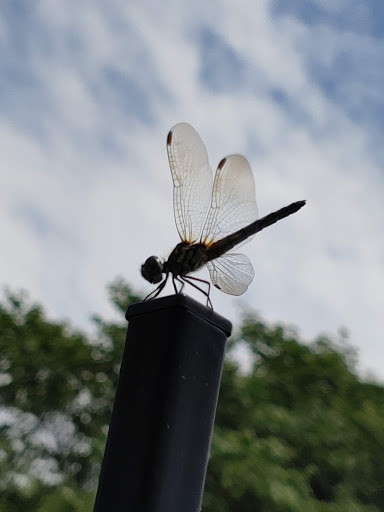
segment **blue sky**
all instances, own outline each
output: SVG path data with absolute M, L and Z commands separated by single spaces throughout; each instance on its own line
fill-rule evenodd
M 235 299 L 214 290 L 212 299 L 216 310 L 236 323 L 241 304 L 258 311 L 269 321 L 283 321 L 297 326 L 306 340 L 321 332 L 336 334 L 339 327 L 348 327 L 352 343 L 358 348 L 362 373 L 371 371 L 384 377 L 383 308 L 384 260 L 384 153 L 383 149 L 384 115 L 384 26 L 380 1 L 321 0 L 286 2 L 282 0 L 168 2 L 107 0 L 21 2 L 4 0 L 0 6 L 0 163 L 0 226 L 3 245 L 0 257 L 0 283 L 15 289 L 24 288 L 45 305 L 51 317 L 69 319 L 77 326 L 87 329 L 90 314 L 114 315 L 107 301 L 105 285 L 119 274 L 146 294 L 152 289 L 140 276 L 139 267 L 149 254 L 167 256 L 178 240 L 172 212 L 172 186 L 165 148 L 166 135 L 171 127 L 182 120 L 193 125 L 205 141 L 213 169 L 226 154 L 241 153 L 249 159 L 255 176 L 257 202 L 261 216 L 296 200 L 307 199 L 308 204 L 299 214 L 263 232 L 243 249 L 255 265 L 255 279 L 245 296 Z

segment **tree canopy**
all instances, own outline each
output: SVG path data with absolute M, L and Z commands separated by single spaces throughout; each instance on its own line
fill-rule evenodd
M 355 372 L 356 354 L 346 340 L 321 337 L 305 344 L 292 329 L 282 325 L 269 325 L 253 312 L 244 314 L 238 333 L 230 339 L 222 379 L 203 504 L 203 512 L 303 512 L 384 512 L 384 387 L 378 383 L 362 381 Z M 55 322 L 48 319 L 42 307 L 21 293 L 9 293 L 0 305 L 0 512 L 87 511 L 92 510 L 126 333 L 125 308 L 140 299 L 124 281 L 118 279 L 109 288 L 109 295 L 121 316 L 119 322 L 109 322 L 94 316 L 95 336 L 78 332 L 65 322 Z M 240 345 L 248 351 L 252 366 L 246 371 L 232 355 Z

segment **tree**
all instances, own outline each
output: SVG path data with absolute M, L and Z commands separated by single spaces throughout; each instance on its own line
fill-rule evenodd
M 0 399 L 4 418 L 1 425 L 0 490 L 3 510 L 37 510 L 40 503 L 36 496 L 46 500 L 46 493 L 61 488 L 71 490 L 70 494 L 60 491 L 71 502 L 75 501 L 71 494 L 95 491 L 105 444 L 124 342 L 126 328 L 124 324 L 103 323 L 100 318 L 93 318 L 97 331 L 97 338 L 89 340 L 86 335 L 72 329 L 67 323 L 53 322 L 47 319 L 41 306 L 31 303 L 25 293 L 14 294 L 8 293 L 4 302 L 0 307 L 0 360 L 2 391 Z M 109 287 L 110 296 L 117 309 L 121 311 L 121 294 L 124 294 L 125 305 L 138 300 L 126 284 L 117 281 Z M 80 510 L 78 503 L 72 510 Z
M 282 326 L 268 326 L 254 315 L 247 315 L 239 335 L 232 343 L 233 347 L 241 341 L 246 344 L 253 357 L 253 368 L 247 375 L 242 374 L 233 362 L 226 362 L 216 420 L 216 426 L 212 446 L 212 456 L 208 472 L 204 511 L 208 512 L 247 511 L 273 512 L 302 510 L 318 512 L 337 511 L 372 511 L 384 510 L 384 432 L 382 428 L 384 417 L 384 388 L 376 384 L 361 382 L 354 372 L 355 354 L 350 346 L 321 337 L 310 344 L 301 343 L 296 333 Z

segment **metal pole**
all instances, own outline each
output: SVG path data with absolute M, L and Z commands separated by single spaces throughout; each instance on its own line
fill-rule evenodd
M 200 510 L 221 375 L 226 339 L 230 335 L 232 326 L 229 321 L 189 297 L 180 294 L 130 306 L 127 311 L 129 326 L 105 452 L 101 470 L 94 512 L 196 512 Z

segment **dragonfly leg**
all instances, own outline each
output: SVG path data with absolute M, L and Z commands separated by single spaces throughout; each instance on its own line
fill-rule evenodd
M 168 278 L 168 273 L 165 277 L 165 278 L 159 286 L 148 295 L 144 298 L 144 301 L 148 300 L 152 300 L 154 299 L 161 293 L 165 286 Z
M 185 284 L 179 277 L 175 277 L 174 280 L 175 280 L 179 283 L 180 283 L 181 286 L 177 293 L 182 293 L 182 292 L 184 288 Z
M 197 289 L 207 297 L 207 304 L 206 302 L 207 307 L 210 307 L 213 311 L 213 306 L 211 301 L 210 298 L 210 283 L 207 281 L 196 277 L 188 276 L 184 276 L 183 275 L 182 280 L 186 282 L 192 286 Z M 204 284 L 208 285 L 208 291 L 206 291 L 194 283 L 190 281 L 197 281 Z
M 173 276 L 172 277 L 172 282 L 175 292 L 175 294 L 179 294 L 180 293 L 178 289 L 177 290 L 176 282 L 174 281 L 179 281 L 177 277 Z

